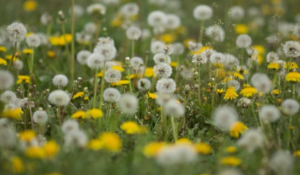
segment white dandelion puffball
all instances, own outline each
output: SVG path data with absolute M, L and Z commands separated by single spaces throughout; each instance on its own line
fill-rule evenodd
M 90 14 L 96 14 L 98 13 L 104 15 L 106 12 L 106 7 L 103 5 L 99 3 L 95 3 L 97 4 L 93 4 L 87 7 L 87 13 Z
M 266 60 L 267 58 L 267 62 L 271 63 L 269 62 L 275 62 L 279 60 L 279 57 L 277 53 L 273 52 L 269 52 L 267 55 Z
M 169 100 L 164 106 L 164 111 L 167 116 L 178 118 L 183 117 L 185 113 L 185 109 L 183 105 L 181 103 L 176 100 Z
M 289 150 L 280 150 L 276 152 L 275 152 L 273 156 L 271 158 L 269 162 L 269 164 L 270 168 L 276 172 L 278 174 L 286 174 L 284 175 L 292 174 L 291 172 L 293 168 L 294 160 L 293 156 L 292 155 Z
M 165 63 L 160 63 L 156 65 L 155 65 L 153 69 L 154 71 L 155 76 L 161 78 L 167 78 L 171 76 L 172 72 L 172 67 L 169 65 Z
M 121 8 L 120 12 L 127 18 L 137 15 L 139 12 L 139 6 L 135 3 L 128 3 L 124 5 Z
M 288 41 L 284 44 L 283 49 L 283 51 L 286 56 L 286 57 L 295 58 L 300 56 L 300 44 L 296 41 Z
M 133 69 L 136 70 L 140 69 L 141 66 L 143 66 L 144 62 L 142 58 L 138 57 L 134 57 L 130 59 L 130 64 Z
M 161 11 L 155 11 L 151 12 L 148 16 L 148 24 L 153 27 L 162 26 L 166 23 L 167 18 L 165 13 Z
M 213 116 L 214 125 L 218 127 L 220 129 L 226 131 L 228 131 L 234 122 L 235 123 L 238 119 L 238 115 L 235 109 L 231 107 L 224 106 L 220 106 L 214 111 Z
M 267 93 L 271 91 L 272 89 L 272 85 L 269 78 L 266 74 L 260 73 L 255 73 L 251 78 L 251 82 L 254 87 L 260 92 Z
M 59 90 L 55 90 L 50 93 L 48 97 L 48 101 L 52 104 L 56 105 L 57 106 L 65 106 L 69 103 L 70 99 L 69 93 L 68 95 L 65 91 Z
M 171 62 L 171 57 L 170 56 L 165 54 L 166 53 L 159 53 L 155 54 L 153 58 L 155 63 L 157 64 L 164 63 L 170 64 Z
M 182 43 L 176 42 L 178 43 L 174 43 L 173 46 L 174 50 L 173 55 L 182 55 L 184 53 L 185 49 L 184 45 Z
M 156 157 L 155 157 L 158 164 L 164 166 L 168 166 L 185 164 L 189 164 L 195 162 L 197 159 L 197 152 L 195 148 L 192 145 L 188 144 L 174 144 L 176 145 L 165 146 L 160 150 L 159 151 Z
M 5 129 L 13 127 L 13 123 L 7 118 L 0 118 L 0 130 L 3 129 Z
M 17 97 L 15 93 L 11 91 L 8 90 L 4 92 L 1 94 L 0 100 L 5 103 L 7 104 L 14 103 L 17 99 Z
M 177 100 L 174 96 L 174 94 L 164 93 L 157 93 L 156 103 L 161 106 L 165 105 L 168 101 L 173 100 L 171 99 Z
M 161 79 L 157 81 L 156 88 L 159 93 L 174 93 L 174 92 L 176 89 L 176 83 L 173 79 L 169 78 L 161 78 Z
M 232 19 L 235 20 L 240 20 L 244 18 L 245 14 L 245 13 L 244 9 L 240 6 L 234 6 L 230 8 L 228 12 L 228 16 Z
M 188 45 L 189 50 L 193 51 L 197 51 L 201 49 L 203 47 L 202 43 L 198 43 L 191 41 L 190 42 L 189 40 Z
M 84 13 L 84 9 L 81 5 L 75 4 L 73 9 L 74 13 L 74 17 L 77 18 L 81 17 Z M 72 14 L 72 8 L 70 8 L 69 11 L 70 14 Z
M 220 42 L 224 41 L 225 37 L 225 33 L 222 27 L 218 25 L 214 25 L 209 27 L 208 27 L 205 32 L 206 35 L 215 41 Z
M 210 57 L 210 61 L 214 64 L 214 63 L 223 64 L 225 61 L 225 55 L 221 53 L 217 52 L 213 53 L 212 53 Z
M 137 83 L 137 85 L 138 89 L 143 91 L 148 90 L 150 89 L 151 85 L 151 81 L 145 78 L 141 78 L 143 79 L 139 79 Z
M 213 15 L 213 10 L 210 6 L 206 5 L 198 5 L 193 11 L 193 15 L 196 20 L 200 20 L 202 21 L 210 19 Z
M 188 69 L 184 67 L 182 71 L 180 73 L 183 78 L 187 80 L 191 79 L 191 77 L 192 79 L 194 75 L 194 71 L 190 69 Z
M 233 55 L 229 54 L 224 54 L 225 58 L 225 62 L 224 63 L 226 67 L 230 67 L 235 66 L 239 64 L 239 60 Z
M 236 40 L 236 43 L 237 47 L 242 48 L 247 48 L 252 44 L 252 40 L 250 36 L 245 34 L 241 34 L 243 35 L 239 35 Z
M 151 52 L 154 54 L 160 53 L 164 53 L 165 43 L 161 41 L 153 41 L 151 44 Z
M 251 104 L 251 100 L 245 97 L 241 98 L 238 100 L 237 106 L 242 107 L 247 107 Z
M 49 43 L 47 35 L 43 33 L 37 33 L 36 35 L 38 36 L 41 42 L 41 45 L 47 45 Z
M 167 4 L 167 0 L 148 0 L 149 4 L 152 4 L 157 6 L 161 6 L 166 4 L 166 2 Z M 168 2 L 168 3 L 172 3 L 170 2 Z
M 94 53 L 92 54 L 88 57 L 87 62 L 88 67 L 89 67 L 94 70 L 98 70 L 103 68 L 105 63 L 105 58 L 101 55 L 97 53 Z
M 220 173 L 219 171 L 217 175 L 242 175 L 242 174 L 239 170 L 232 168 L 228 168 L 223 170 L 220 171 Z
M 104 90 L 103 95 L 104 100 L 108 102 L 113 103 L 118 102 L 121 96 L 121 95 L 118 89 L 112 88 L 108 88 Z
M 7 30 L 10 41 L 15 42 L 19 42 L 25 39 L 27 32 L 27 30 L 23 24 L 18 22 L 15 22 L 13 23 L 7 27 Z
M 13 148 L 15 145 L 17 140 L 16 135 L 17 135 L 14 129 L 10 127 L 8 128 L 4 128 L 0 129 L 0 140 L 1 140 L 0 144 L 0 148 Z
M 251 153 L 257 149 L 262 148 L 264 143 L 264 134 L 258 129 L 250 129 L 246 131 L 238 141 L 237 143 L 238 145 L 246 150 Z
M 299 109 L 299 104 L 296 100 L 292 99 L 287 99 L 283 101 L 281 105 L 281 106 L 283 113 L 285 113 L 287 115 L 292 116 L 298 113 Z
M 138 109 L 138 100 L 134 95 L 130 94 L 123 94 L 119 100 L 118 102 L 120 111 L 124 114 L 128 115 L 132 115 L 136 113 Z
M 27 37 L 26 38 L 26 43 L 27 43 L 29 47 L 36 47 L 40 46 L 41 42 L 40 37 L 38 35 L 32 34 Z
M 62 128 L 63 133 L 66 134 L 73 132 L 77 130 L 79 130 L 79 125 L 77 121 L 72 119 L 67 119 L 69 120 L 64 121 L 61 128 Z
M 84 31 L 90 34 L 95 34 L 97 31 L 97 27 L 95 23 L 93 22 L 90 22 L 86 23 L 84 27 Z
M 276 106 L 272 105 L 266 105 L 262 107 L 259 112 L 259 116 L 263 122 L 267 124 L 267 123 L 271 123 L 277 121 L 280 117 L 280 111 Z
M 116 50 L 115 46 L 111 44 L 106 44 L 104 45 L 97 45 L 94 50 L 94 53 L 97 53 L 101 55 L 105 58 L 106 61 L 109 61 L 115 58 L 116 56 L 117 51 Z
M 164 25 L 166 29 L 170 29 L 171 30 L 176 29 L 181 25 L 181 21 L 179 17 L 177 15 L 171 14 L 167 14 L 169 15 L 166 15 L 165 23 Z
M 192 62 L 198 65 L 205 64 L 207 62 L 207 58 L 206 55 L 201 53 L 202 54 L 197 54 L 193 55 L 192 60 Z
M 84 148 L 86 145 L 88 141 L 88 137 L 87 136 L 83 131 L 79 130 L 75 130 L 71 132 L 70 131 L 67 135 L 66 133 L 64 140 L 65 140 L 65 147 L 70 148 L 78 147 L 79 148 Z
M 106 71 L 105 74 L 105 78 L 106 82 L 111 83 L 116 83 L 120 81 L 122 76 L 120 71 L 112 69 L 110 69 Z
M 227 82 L 228 87 L 233 87 L 237 92 L 240 88 L 240 84 L 239 81 L 235 80 L 231 80 Z
M 2 70 L 0 70 L 0 90 L 3 90 L 11 88 L 14 84 L 14 78 L 12 74 L 8 71 Z
M 21 70 L 22 70 L 24 65 L 22 61 L 20 60 L 15 60 L 14 62 L 13 60 L 13 65 L 16 69 L 20 71 Z
M 82 50 L 79 52 L 78 53 L 76 57 L 77 61 L 82 65 L 86 65 L 87 64 L 87 60 L 88 58 L 92 53 L 90 51 L 86 50 Z
M 55 75 L 53 79 L 52 80 L 53 84 L 56 86 L 61 87 L 65 87 L 68 83 L 68 79 L 65 75 L 59 74 L 60 75 Z
M 112 38 L 108 37 L 100 37 L 98 40 L 97 46 L 109 45 L 114 46 L 115 46 L 114 41 Z
M 40 110 L 36 111 L 33 113 L 33 120 L 35 123 L 39 123 L 42 124 L 46 123 L 48 119 L 48 115 L 47 115 L 46 111 Z
M 120 0 L 103 0 L 103 3 L 107 5 L 118 5 L 120 2 Z
M 138 27 L 133 26 L 129 28 L 128 28 L 126 32 L 126 35 L 128 39 L 133 40 L 138 40 L 141 36 L 142 32 L 141 31 Z

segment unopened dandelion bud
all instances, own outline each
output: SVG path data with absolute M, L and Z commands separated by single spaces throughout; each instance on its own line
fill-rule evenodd
M 199 87 L 199 85 L 197 83 L 195 86 L 194 84 L 194 89 L 198 89 Z
M 58 14 L 58 21 L 62 23 L 65 21 L 65 17 L 63 12 L 61 11 L 59 11 Z
M 125 58 L 126 61 L 130 61 L 130 58 L 128 57 Z
M 190 85 L 186 84 L 188 85 L 185 85 L 185 89 L 186 91 L 190 91 L 191 88 Z

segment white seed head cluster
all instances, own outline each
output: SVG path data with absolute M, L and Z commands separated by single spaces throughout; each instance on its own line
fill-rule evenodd
M 264 134 L 260 131 L 262 130 L 256 129 L 250 129 L 246 131 L 238 141 L 238 146 L 239 146 L 251 153 L 252 152 L 263 147 L 264 143 Z
M 156 77 L 162 78 L 166 78 L 170 77 L 172 73 L 172 69 L 171 66 L 165 63 L 161 63 L 157 64 L 156 66 L 154 66 L 153 70 L 154 68 L 154 73 Z
M 176 29 L 181 25 L 181 21 L 179 17 L 176 15 L 172 14 L 168 14 L 166 15 L 165 24 L 165 28 L 171 30 Z
M 118 102 L 121 96 L 120 92 L 118 92 L 120 91 L 114 88 L 108 88 L 104 90 L 103 95 L 104 100 L 108 102 L 113 103 Z
M 266 105 L 262 107 L 259 112 L 259 116 L 264 123 L 269 123 L 277 121 L 280 117 L 280 111 L 276 106 L 272 105 Z
M 44 124 L 46 123 L 48 119 L 48 115 L 47 115 L 46 111 L 42 110 L 37 110 L 39 111 L 35 111 L 33 114 L 33 121 L 36 123 L 40 124 Z
M 156 54 L 155 54 L 153 58 L 155 63 L 157 64 L 161 63 L 165 63 L 170 64 L 171 62 L 171 57 L 170 56 L 165 54 L 166 53 L 158 53 Z
M 295 41 L 288 41 L 284 44 L 283 49 L 283 51 L 286 57 L 291 58 L 295 58 L 300 56 L 300 46 L 299 42 Z
M 99 70 L 104 67 L 105 59 L 101 54 L 97 53 L 93 53 L 91 54 L 90 54 L 87 60 L 87 64 L 91 69 L 95 70 Z
M 228 87 L 234 87 L 234 88 L 237 92 L 240 88 L 240 84 L 239 81 L 235 80 L 231 80 L 227 82 Z
M 106 71 L 105 74 L 105 78 L 106 82 L 111 83 L 116 83 L 120 81 L 122 76 L 120 71 L 112 69 L 110 69 Z
M 279 60 L 279 57 L 277 53 L 275 52 L 269 52 L 267 55 L 266 60 L 267 58 L 267 62 L 272 63 L 270 62 L 275 62 Z
M 127 38 L 131 40 L 138 40 L 141 36 L 142 32 L 141 31 L 138 27 L 132 26 L 133 27 L 129 27 L 126 32 Z
M 126 17 L 127 18 L 133 17 L 134 16 L 138 14 L 139 12 L 139 7 L 137 3 L 131 2 L 132 3 L 127 3 L 121 7 L 120 13 Z
M 91 5 L 87 7 L 87 13 L 92 14 L 98 14 L 96 13 L 104 15 L 106 12 L 106 7 L 103 5 L 99 3 L 94 3 L 96 4 L 91 4 Z
M 242 48 L 248 48 L 252 43 L 252 39 L 249 35 L 243 34 L 241 36 L 240 34 L 236 40 L 236 43 L 237 47 Z
M 160 53 L 164 53 L 165 43 L 160 41 L 153 41 L 151 44 L 151 52 L 154 54 Z
M 225 33 L 222 27 L 218 25 L 214 25 L 209 27 L 208 27 L 205 32 L 206 35 L 215 41 L 220 42 L 224 41 L 225 39 Z
M 151 12 L 148 16 L 148 24 L 153 27 L 157 27 L 164 26 L 164 25 L 166 22 L 166 14 L 164 12 L 160 11 L 155 11 Z
M 150 89 L 151 85 L 151 81 L 145 78 L 141 78 L 143 79 L 139 79 L 137 83 L 137 86 L 139 90 L 145 91 Z
M 231 107 L 225 106 L 219 106 L 214 112 L 212 117 L 214 122 L 214 125 L 218 127 L 220 129 L 226 131 L 228 131 L 234 122 L 235 123 L 238 119 L 238 115 L 235 109 Z
M 273 171 L 274 171 L 278 174 L 291 174 L 292 168 L 293 168 L 294 160 L 293 156 L 291 154 L 288 150 L 278 150 L 278 151 L 274 153 L 269 162 L 269 165 Z
M 115 58 L 117 53 L 117 51 L 114 45 L 110 44 L 101 44 L 97 43 L 99 44 L 95 47 L 94 52 L 95 53 L 97 53 L 101 55 L 105 58 L 106 61 L 109 61 Z
M 143 66 L 144 62 L 142 58 L 138 57 L 134 57 L 130 59 L 130 64 L 132 68 L 136 71 L 140 69 L 141 66 Z
M 159 93 L 174 93 L 174 92 L 176 89 L 176 83 L 173 79 L 169 78 L 161 78 L 161 79 L 157 81 L 156 88 Z
M 266 74 L 260 73 L 255 73 L 251 78 L 251 82 L 254 87 L 260 92 L 267 93 L 271 91 L 272 89 L 272 85 L 269 78 Z
M 240 20 L 244 18 L 245 14 L 245 13 L 244 9 L 240 6 L 234 6 L 230 8 L 228 14 L 231 19 L 236 20 Z
M 169 100 L 164 106 L 164 111 L 167 116 L 178 118 L 183 117 L 185 113 L 185 109 L 183 105 L 178 101 L 174 99 L 175 100 Z
M 23 24 L 18 22 L 15 22 L 13 23 L 7 27 L 7 31 L 9 36 L 9 39 L 13 42 L 19 42 L 25 39 L 27 32 L 27 30 Z
M 8 71 L 2 70 L 0 70 L 0 90 L 5 90 L 11 88 L 14 84 L 14 78 L 12 74 Z
M 202 54 L 197 54 L 193 55 L 193 57 L 192 62 L 198 65 L 205 64 L 207 62 L 207 58 L 206 55 L 201 53 Z
M 68 95 L 65 91 L 59 90 L 55 90 L 50 93 L 48 97 L 48 101 L 52 104 L 56 105 L 57 106 L 65 106 L 70 102 L 70 98 L 69 93 Z
M 136 113 L 138 109 L 138 100 L 134 95 L 130 94 L 123 94 L 119 100 L 118 105 L 119 103 L 119 108 L 122 113 L 128 115 L 132 115 Z
M 26 39 L 26 43 L 27 43 L 29 47 L 36 47 L 40 46 L 41 42 L 41 41 L 39 36 L 35 34 L 33 34 L 29 35 Z
M 82 65 L 86 65 L 87 64 L 87 60 L 92 53 L 90 51 L 86 50 L 82 50 L 79 52 L 78 53 L 76 57 L 78 62 Z
M 65 75 L 59 74 L 60 75 L 55 75 L 53 79 L 52 80 L 53 84 L 56 86 L 61 87 L 65 87 L 68 83 L 68 79 Z
M 224 54 L 217 52 L 213 53 L 212 53 L 210 57 L 210 61 L 213 63 L 223 64 L 225 62 L 225 58 Z
M 292 116 L 298 113 L 300 107 L 298 102 L 296 100 L 292 99 L 287 99 L 283 101 L 281 105 L 282 110 L 284 114 L 291 116 Z
M 79 130 L 79 125 L 77 121 L 75 120 L 69 119 L 65 121 L 64 122 L 62 125 L 62 130 L 64 134 L 68 134 L 74 131 Z
M 84 148 L 86 145 L 88 141 L 88 137 L 87 137 L 86 133 L 80 130 L 75 130 L 71 132 L 67 134 L 66 134 L 64 139 L 65 141 L 65 147 L 68 148 Z
M 193 15 L 195 19 L 203 21 L 206 20 L 210 19 L 213 15 L 213 11 L 211 7 L 207 5 L 200 5 L 196 7 L 193 12 Z
M 4 92 L 1 94 L 0 100 L 5 103 L 8 104 L 15 103 L 15 102 L 17 99 L 17 97 L 15 93 L 11 91 L 8 90 Z

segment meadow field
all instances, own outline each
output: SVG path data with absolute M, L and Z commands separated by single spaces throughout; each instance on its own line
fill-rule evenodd
M 299 70 L 300 58 L 300 9 L 298 0 L 129 0 L 0 0 L 0 175 L 183 175 L 300 175 L 300 74 Z

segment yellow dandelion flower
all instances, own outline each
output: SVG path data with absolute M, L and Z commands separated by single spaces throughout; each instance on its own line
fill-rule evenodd
M 114 70 L 117 70 L 121 72 L 122 72 L 126 71 L 121 67 L 123 66 L 116 65 L 114 66 L 112 66 L 113 71 Z
M 32 146 L 34 147 L 30 147 L 25 150 L 26 157 L 27 156 L 31 158 L 44 158 L 46 155 L 44 149 L 42 147 L 38 147 Z
M 47 55 L 49 58 L 54 58 L 56 55 L 54 51 L 49 51 L 48 50 Z
M 38 4 L 37 3 L 35 0 L 29 0 L 25 1 L 23 5 L 23 9 L 28 12 L 31 12 L 36 10 Z
M 164 143 L 162 142 L 152 142 L 148 143 L 145 147 L 144 145 L 143 151 L 143 154 L 147 157 L 155 157 L 164 145 Z
M 88 101 L 89 99 L 88 95 L 87 97 L 86 95 L 84 98 L 84 101 Z
M 139 130 L 139 126 L 136 122 L 130 121 L 128 122 L 126 122 L 121 125 L 121 129 L 127 133 L 128 134 L 135 134 L 139 133 L 140 129 Z
M 300 157 L 300 150 L 296 151 L 292 154 L 295 156 Z
M 217 93 L 220 94 L 224 93 L 225 92 L 224 89 L 217 89 Z
M 171 43 L 175 41 L 176 37 L 175 35 L 169 34 L 165 34 L 161 36 L 160 39 L 161 40 L 166 43 Z
M 97 77 L 102 77 L 104 73 L 103 72 L 102 70 L 101 72 L 97 74 Z
M 157 98 L 157 94 L 148 92 L 149 93 L 145 96 L 148 98 L 152 99 L 156 99 Z
M 285 64 L 285 68 L 288 69 L 298 69 L 299 68 L 296 62 L 288 62 L 286 63 Z
M 235 26 L 235 30 L 237 34 L 244 34 L 248 33 L 248 27 L 244 24 L 238 24 Z
M 260 54 L 264 54 L 265 52 L 265 48 L 261 45 L 254 45 L 253 48 L 254 49 Z
M 32 54 L 33 52 L 33 50 L 31 49 L 24 49 L 23 52 L 25 54 Z
M 0 46 L 0 52 L 6 52 L 7 51 L 6 47 L 2 46 Z
M 227 147 L 226 147 L 225 151 L 228 153 L 235 153 L 237 149 L 235 148 L 237 147 L 231 146 Z
M 43 147 L 46 157 L 50 157 L 50 158 L 55 156 L 59 151 L 59 145 L 54 141 L 48 141 Z
M 0 65 L 5 65 L 6 66 L 7 65 L 7 61 L 2 58 L 0 58 Z
M 122 146 L 122 142 L 120 136 L 112 132 L 106 132 L 102 133 L 99 137 L 99 138 L 102 142 L 103 144 L 103 148 L 109 151 L 113 152 L 117 152 L 121 150 Z
M 153 77 L 154 76 L 154 72 L 153 67 L 149 67 L 147 68 L 146 69 L 144 75 L 144 76 L 149 77 Z
M 23 75 L 19 75 L 18 78 L 17 82 L 15 83 L 20 84 L 23 82 L 27 83 L 28 84 L 32 83 L 31 82 L 31 80 L 29 76 Z
M 269 63 L 267 68 L 269 69 L 278 70 L 280 68 L 280 64 L 275 62 L 270 62 L 272 63 Z
M 234 75 L 233 76 L 238 79 L 243 80 L 244 80 L 244 76 L 241 74 L 237 72 L 236 72 L 232 74 Z
M 300 73 L 296 72 L 291 72 L 287 74 L 285 78 L 286 81 L 291 82 L 300 82 Z
M 90 119 L 90 117 L 94 119 L 100 118 L 103 117 L 103 112 L 99 109 L 93 108 L 95 109 L 91 109 L 86 112 L 87 115 Z
M 96 151 L 102 149 L 103 147 L 103 142 L 99 139 L 93 139 L 89 141 L 87 145 L 88 148 Z
M 240 158 L 229 156 L 231 157 L 225 157 L 220 160 L 220 163 L 224 165 L 235 166 L 236 166 L 240 165 L 242 161 L 240 160 L 242 159 L 238 159 Z
M 235 122 L 230 128 L 230 133 L 231 137 L 236 138 L 237 138 L 246 130 L 248 130 L 248 127 L 241 122 Z
M 71 117 L 71 118 L 76 119 L 83 119 L 87 118 L 87 113 L 84 111 L 76 111 Z
M 111 83 L 112 86 L 117 86 L 126 85 L 130 83 L 130 81 L 126 80 L 120 80 L 119 82 L 115 83 Z
M 24 172 L 24 165 L 22 161 L 19 157 L 15 156 L 13 156 L 10 161 L 11 161 L 11 168 L 13 173 L 20 173 Z
M 178 65 L 178 63 L 176 62 L 171 62 L 170 65 L 172 67 L 177 67 Z
M 2 112 L 2 117 L 7 118 L 9 118 L 17 120 L 21 120 L 22 118 L 22 116 L 23 112 L 21 108 L 11 109 L 8 108 L 6 109 Z
M 23 141 L 29 142 L 30 141 L 34 138 L 35 138 L 36 134 L 34 131 L 30 130 L 26 130 L 20 133 L 19 134 L 19 139 Z
M 232 100 L 237 98 L 238 97 L 238 93 L 237 95 L 235 88 L 234 90 L 234 87 L 229 87 L 226 91 L 224 98 L 226 100 Z
M 275 89 L 270 92 L 275 95 L 279 95 L 280 94 L 280 90 L 279 89 Z
M 230 76 L 227 77 L 226 77 L 221 81 L 224 83 L 225 83 L 229 81 L 234 79 Z
M 77 92 L 73 97 L 72 99 L 77 99 L 75 98 L 83 97 L 84 96 L 84 92 Z
M 187 138 L 181 138 L 177 140 L 176 143 L 179 144 L 193 144 L 193 142 Z
M 257 89 L 256 89 L 253 87 L 246 87 L 242 89 L 240 93 L 242 95 L 245 97 L 251 97 L 256 94 L 258 93 Z
M 6 60 L 11 60 L 12 57 L 12 55 L 7 55 L 5 57 Z M 17 57 L 16 56 L 13 58 L 13 61 L 17 60 Z M 16 54 L 17 55 L 17 54 Z
M 211 146 L 205 143 L 197 143 L 196 142 L 195 147 L 198 153 L 207 155 L 210 154 L 211 154 L 212 150 Z
M 114 18 L 111 23 L 111 26 L 116 27 L 117 27 L 122 25 L 122 20 L 118 17 L 116 18 Z
M 126 76 L 126 79 L 132 79 L 137 77 L 139 75 L 135 74 L 130 74 L 132 75 Z

